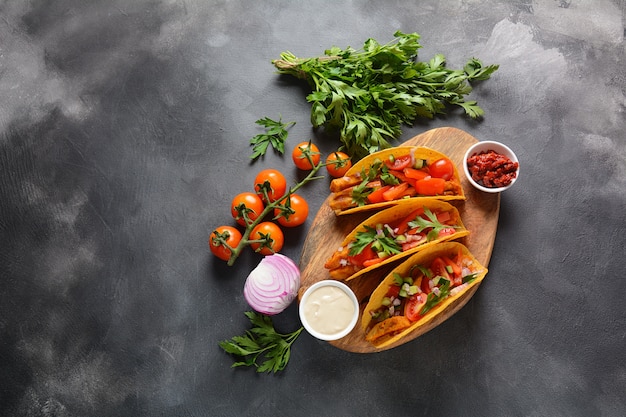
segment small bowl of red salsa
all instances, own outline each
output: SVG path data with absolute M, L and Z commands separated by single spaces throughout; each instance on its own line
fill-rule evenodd
M 519 176 L 519 162 L 517 157 L 513 151 L 508 147 L 501 143 L 493 141 L 481 141 L 470 147 L 465 154 L 463 166 L 465 174 L 468 180 L 473 186 L 479 190 L 490 193 L 499 193 L 511 187 L 515 182 Z

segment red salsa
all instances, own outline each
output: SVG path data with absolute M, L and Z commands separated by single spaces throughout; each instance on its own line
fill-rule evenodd
M 493 188 L 504 187 L 510 184 L 516 176 L 516 174 L 519 164 L 510 160 L 509 158 L 492 150 L 488 150 L 470 156 L 467 161 L 469 171 L 473 180 L 484 187 Z

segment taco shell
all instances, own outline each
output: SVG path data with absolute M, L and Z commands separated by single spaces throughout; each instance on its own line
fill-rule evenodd
M 339 189 L 346 189 L 348 185 L 353 186 L 361 182 L 359 175 L 363 172 L 368 172 L 369 168 L 377 161 L 385 161 L 391 158 L 398 158 L 406 155 L 412 153 L 415 160 L 424 160 L 428 166 L 433 162 L 442 158 L 446 158 L 451 159 L 447 155 L 427 147 L 409 146 L 400 146 L 382 150 L 371 154 L 358 161 L 345 173 L 344 177 L 333 180 L 331 184 L 331 194 L 330 203 L 336 215 L 348 214 L 362 211 L 380 209 L 394 205 L 403 200 L 395 200 L 365 204 L 365 205 L 338 208 L 333 206 L 337 201 L 343 199 L 346 205 L 350 205 L 352 198 L 348 190 L 342 193 L 337 191 Z M 459 172 L 455 164 L 453 164 L 454 172 L 453 177 L 446 181 L 447 190 L 445 194 L 432 196 L 419 195 L 404 199 L 426 198 L 435 198 L 443 201 L 462 200 L 466 199 L 461 183 Z
M 395 281 L 395 274 L 402 276 L 408 276 L 415 265 L 429 266 L 433 260 L 442 255 L 456 254 L 460 249 L 464 256 L 471 259 L 470 273 L 476 273 L 476 278 L 470 282 L 461 285 L 454 295 L 450 295 L 436 305 L 415 322 L 410 322 L 405 316 L 394 316 L 392 320 L 388 319 L 383 322 L 384 331 L 388 333 L 371 342 L 376 348 L 382 348 L 394 344 L 413 332 L 421 330 L 431 324 L 431 328 L 444 321 L 467 302 L 481 283 L 488 272 L 487 268 L 479 263 L 463 244 L 456 242 L 443 242 L 429 247 L 413 255 L 388 274 L 373 292 L 363 312 L 361 320 L 361 326 L 367 338 L 372 322 L 371 312 L 381 307 L 384 298 Z M 436 319 L 440 323 L 433 323 Z
M 393 206 L 378 212 L 365 220 L 353 229 L 353 230 L 343 241 L 339 249 L 326 262 L 325 267 L 330 270 L 331 278 L 349 281 L 376 268 L 399 260 L 443 242 L 458 239 L 468 235 L 469 231 L 464 226 L 457 208 L 447 202 L 439 200 L 435 198 L 423 198 L 418 198 L 402 200 Z M 455 232 L 424 243 L 395 255 L 390 256 L 379 262 L 365 268 L 353 272 L 348 276 L 343 277 L 333 273 L 333 268 L 329 267 L 333 258 L 342 250 L 346 250 L 356 238 L 358 232 L 366 231 L 366 227 L 374 228 L 380 224 L 393 224 L 404 219 L 419 208 L 428 208 L 432 213 L 441 212 L 450 212 L 450 221 L 447 223 L 455 226 Z

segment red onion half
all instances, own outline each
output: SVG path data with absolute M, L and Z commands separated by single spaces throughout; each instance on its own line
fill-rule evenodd
M 279 253 L 275 253 L 264 257 L 253 271 L 249 275 L 246 280 L 244 287 L 244 297 L 250 306 L 257 312 L 268 315 L 274 315 L 279 313 L 286 309 L 293 301 L 296 297 L 300 286 L 300 272 L 298 266 L 289 258 Z

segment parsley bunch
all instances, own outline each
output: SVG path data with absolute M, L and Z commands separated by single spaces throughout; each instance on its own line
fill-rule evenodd
M 291 75 L 308 81 L 313 91 L 306 98 L 311 104 L 311 122 L 314 127 L 321 126 L 338 129 L 347 153 L 357 159 L 379 150 L 390 147 L 389 140 L 400 137 L 402 124 L 412 125 L 417 116 L 431 118 L 445 112 L 447 104 L 460 106 L 471 119 L 485 114 L 475 101 L 466 101 L 464 97 L 472 91 L 470 82 L 488 79 L 492 73 L 498 69 L 498 65 L 483 66 L 479 59 L 471 58 L 461 71 L 446 68 L 445 57 L 439 53 L 427 62 L 417 61 L 420 35 L 416 33 L 406 34 L 397 30 L 394 41 L 382 45 L 372 38 L 366 40 L 361 51 L 348 47 L 343 50 L 337 47 L 326 50 L 324 56 L 312 58 L 299 58 L 287 51 L 280 54 L 280 59 L 271 61 L 280 73 Z
M 219 342 L 219 346 L 226 352 L 234 356 L 237 360 L 231 367 L 248 366 L 255 366 L 258 372 L 271 372 L 275 373 L 284 369 L 290 359 L 291 347 L 303 329 L 303 327 L 289 334 L 281 334 L 276 331 L 269 316 L 251 311 L 244 313 L 249 319 L 253 326 L 250 330 L 246 331 L 243 336 L 235 336 L 230 339 Z M 263 362 L 257 363 L 261 358 L 263 358 Z

